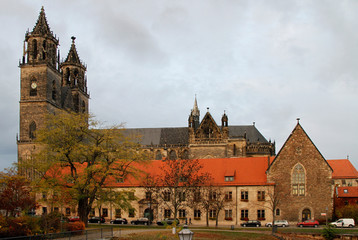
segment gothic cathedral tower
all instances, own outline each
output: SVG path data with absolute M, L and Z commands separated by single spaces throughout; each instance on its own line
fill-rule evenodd
M 63 63 L 60 63 L 58 47 L 59 41 L 53 34 L 48 25 L 43 6 L 35 26 L 31 32 L 26 32 L 24 44 L 23 56 L 19 66 L 21 70 L 20 83 L 20 132 L 17 140 L 18 144 L 18 162 L 30 160 L 32 154 L 36 148 L 34 141 L 36 137 L 36 130 L 43 126 L 46 114 L 55 114 L 55 113 L 63 110 L 88 113 L 88 102 L 89 96 L 87 93 L 86 67 L 81 62 L 78 56 L 74 42 L 74 36 L 72 39 L 72 45 L 67 58 Z M 28 169 L 26 175 L 32 179 L 33 173 Z

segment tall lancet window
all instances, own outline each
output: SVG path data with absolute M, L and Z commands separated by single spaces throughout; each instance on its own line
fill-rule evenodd
M 305 171 L 302 165 L 301 164 L 297 164 L 293 169 L 292 174 L 292 194 L 296 196 L 304 196 L 305 194 Z

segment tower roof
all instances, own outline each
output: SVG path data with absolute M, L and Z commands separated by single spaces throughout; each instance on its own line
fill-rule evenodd
M 200 116 L 200 112 L 198 107 L 197 100 L 196 96 L 195 95 L 194 107 L 193 105 L 192 114 L 194 116 Z
M 71 47 L 67 56 L 64 62 L 65 63 L 79 65 L 85 68 L 84 64 L 81 61 L 77 52 L 75 44 L 75 37 L 71 37 L 72 41 Z
M 43 35 L 43 36 L 48 35 L 53 37 L 53 35 L 47 22 L 47 20 L 45 14 L 44 7 L 42 7 L 37 21 L 36 24 L 33 29 L 32 34 L 36 34 Z

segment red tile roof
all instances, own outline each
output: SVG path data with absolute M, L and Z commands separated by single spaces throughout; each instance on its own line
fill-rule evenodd
M 327 160 L 327 161 L 333 170 L 332 177 L 334 179 L 347 179 L 358 178 L 358 172 L 348 159 L 342 159 L 338 160 Z
M 229 186 L 266 185 L 272 185 L 267 183 L 266 172 L 268 165 L 268 157 L 251 157 L 249 158 L 237 158 L 203 159 L 198 160 L 203 167 L 201 171 L 210 173 L 213 179 L 213 183 L 216 184 Z M 153 160 L 138 166 L 138 168 L 142 171 L 137 177 L 127 176 L 123 183 L 116 183 L 113 181 L 109 181 L 106 185 L 114 187 L 131 187 L 140 186 L 145 173 L 150 173 L 153 175 L 158 175 L 161 171 L 161 166 L 164 166 L 165 161 Z M 225 177 L 229 172 L 231 176 L 235 173 L 233 181 L 225 181 Z M 270 161 L 271 163 L 274 157 L 270 157 Z
M 337 187 L 337 197 L 358 197 L 358 187 L 354 187 L 350 186 L 351 187 Z

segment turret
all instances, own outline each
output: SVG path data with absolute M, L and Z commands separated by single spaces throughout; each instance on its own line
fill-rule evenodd
M 195 95 L 195 99 L 193 108 L 189 117 L 189 127 L 194 129 L 195 130 L 199 127 L 200 123 L 200 111 L 198 107 L 196 96 Z
M 86 67 L 84 63 L 82 63 L 77 52 L 75 44 L 75 37 L 71 37 L 72 41 L 71 47 L 65 61 L 61 63 L 61 67 L 62 77 L 61 85 L 65 93 L 71 92 L 72 96 L 73 103 L 72 107 L 74 111 L 79 112 L 88 112 L 88 100 L 89 96 L 87 93 L 87 86 Z M 72 105 L 70 104 L 63 107 L 67 108 Z
M 23 54 L 22 61 L 19 65 L 29 64 L 33 65 L 40 64 L 47 64 L 52 67 L 58 69 L 58 63 L 57 48 L 59 44 L 59 40 L 53 34 L 47 22 L 45 14 L 44 8 L 42 7 L 37 21 L 34 27 L 32 32 L 27 31 L 25 35 Z

